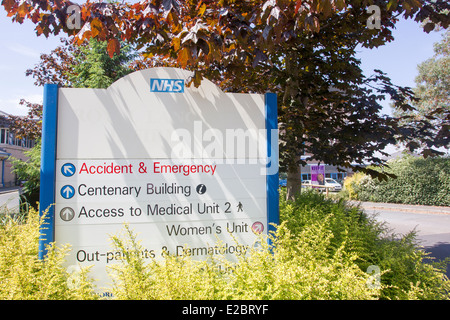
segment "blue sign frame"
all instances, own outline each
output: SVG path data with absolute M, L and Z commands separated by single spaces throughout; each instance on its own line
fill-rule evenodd
M 54 84 L 45 84 L 44 89 L 41 158 L 40 183 L 40 190 L 39 209 L 40 215 L 43 220 L 40 232 L 39 245 L 39 259 L 44 259 L 47 253 L 47 247 L 55 241 L 54 232 L 55 228 L 54 217 L 56 166 L 57 132 L 58 114 L 58 85 Z M 268 233 L 275 231 L 275 225 L 279 225 L 279 194 L 278 190 L 279 184 L 278 161 L 278 137 L 272 137 L 272 134 L 278 134 L 277 107 L 277 96 L 273 93 L 265 93 L 265 123 L 267 135 L 267 169 L 275 173 L 266 175 L 266 190 L 267 212 Z M 276 145 L 271 144 L 276 141 Z
M 265 93 L 265 117 L 267 137 L 267 155 L 268 159 L 267 164 L 267 168 L 275 165 L 276 173 L 266 175 L 266 190 L 268 226 L 268 234 L 275 231 L 275 227 L 271 224 L 279 225 L 279 168 L 278 145 L 278 136 L 274 139 L 272 139 L 272 134 L 276 133 L 278 135 L 277 103 L 277 97 L 275 93 Z M 276 142 L 276 145 L 272 145 L 272 141 Z
M 54 214 L 55 192 L 56 164 L 57 129 L 58 107 L 58 85 L 54 84 L 44 84 L 43 107 L 42 134 L 41 159 L 40 180 L 40 189 L 39 210 L 42 220 L 42 227 L 40 231 L 39 246 L 39 259 L 44 259 L 47 253 L 47 246 L 54 242 Z

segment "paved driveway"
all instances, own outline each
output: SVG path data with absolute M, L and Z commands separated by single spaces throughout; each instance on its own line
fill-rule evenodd
M 368 214 L 373 216 L 379 221 L 384 221 L 393 232 L 399 234 L 405 234 L 414 229 L 417 233 L 417 239 L 426 251 L 430 252 L 431 256 L 440 260 L 450 256 L 450 207 L 417 206 L 369 203 L 361 203 L 361 207 L 363 207 Z M 450 278 L 450 267 L 447 267 L 447 274 Z
M 1 192 L 0 193 L 0 212 L 7 210 L 9 212 L 18 212 L 20 202 L 19 201 L 19 193 L 18 189 L 15 189 L 11 190 L 5 190 Z

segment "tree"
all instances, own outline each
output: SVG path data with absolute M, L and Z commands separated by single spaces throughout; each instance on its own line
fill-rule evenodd
M 26 106 L 28 109 L 28 113 L 26 117 L 21 116 L 9 115 L 10 125 L 9 130 L 13 132 L 18 139 L 29 138 L 27 139 L 35 140 L 40 139 L 41 135 L 42 123 L 42 105 L 38 103 L 31 103 L 25 100 L 26 99 L 21 99 L 19 103 Z
M 395 110 L 395 113 L 405 125 L 414 127 L 417 123 L 426 119 L 436 131 L 435 140 L 441 140 L 441 145 L 446 146 L 450 145 L 450 32 L 447 30 L 443 35 L 443 40 L 434 44 L 434 56 L 418 65 L 418 75 L 415 80 L 416 84 L 416 88 L 414 88 L 415 98 L 412 102 L 414 109 L 405 111 L 401 110 Z M 427 147 L 426 139 L 418 139 L 414 142 L 421 146 Z
M 36 202 L 39 201 L 40 180 L 41 148 L 41 143 L 40 138 L 34 147 L 24 153 L 30 160 L 24 161 L 16 158 L 12 158 L 13 171 L 17 176 L 19 180 L 25 181 L 23 187 L 23 195 L 25 198 L 26 202 L 35 207 Z
M 47 83 L 57 84 L 61 87 L 73 87 L 106 88 L 114 82 L 130 72 L 139 68 L 145 68 L 146 64 L 139 60 L 139 55 L 131 46 L 123 46 L 123 50 L 117 55 L 109 56 L 106 51 L 107 43 L 92 39 L 79 45 L 74 44 L 72 40 L 61 38 L 61 45 L 56 48 L 49 54 L 41 54 L 40 58 L 40 62 L 31 69 L 26 69 L 26 76 L 32 76 L 35 80 L 35 85 L 42 86 Z M 26 137 L 35 140 L 41 136 L 42 104 L 26 102 L 23 98 L 19 103 L 25 105 L 29 108 L 27 116 L 23 117 L 19 116 L 9 116 L 12 124 L 10 128 L 19 138 Z
M 80 62 L 84 61 L 81 50 L 81 46 L 87 44 L 88 42 L 84 43 L 81 45 L 77 45 L 65 38 L 60 39 L 61 44 L 50 52 L 48 55 L 44 53 L 40 55 L 40 62 L 32 68 L 26 70 L 25 74 L 34 78 L 35 80 L 34 84 L 37 86 L 43 86 L 48 83 L 58 84 L 59 87 L 71 87 L 71 82 L 70 77 L 75 75 L 74 74 L 73 66 Z
M 418 65 L 418 69 L 419 73 L 415 80 L 417 86 L 415 90 L 415 95 L 419 100 L 414 104 L 420 114 L 424 115 L 433 111 L 442 118 L 442 116 L 450 111 L 450 31 L 448 30 L 443 35 L 442 41 L 435 44 L 434 49 L 435 54 L 433 57 Z
M 106 41 L 101 41 L 91 38 L 87 44 L 78 48 L 79 51 L 75 54 L 76 64 L 69 66 L 68 78 L 72 87 L 81 88 L 107 88 L 115 81 L 119 79 L 133 71 L 128 65 L 137 55 L 130 46 L 122 46 L 120 53 L 109 56 L 106 51 L 107 45 Z
M 312 153 L 315 159 L 342 167 L 350 167 L 377 175 L 381 174 L 362 165 L 366 160 L 378 165 L 384 162 L 374 154 L 390 143 L 401 141 L 414 150 L 417 146 L 412 137 L 417 136 L 427 139 L 429 150 L 443 142 L 436 139 L 429 121 L 420 120 L 413 126 L 402 126 L 398 119 L 380 114 L 381 106 L 378 102 L 389 94 L 398 109 L 411 110 L 412 106 L 408 103 L 413 94 L 412 90 L 393 85 L 388 77 L 379 70 L 370 78 L 364 77 L 355 56 L 355 46 L 376 47 L 393 40 L 391 32 L 400 15 L 420 22 L 425 21 L 424 30 L 428 33 L 437 25 L 448 28 L 449 18 L 443 11 L 450 6 L 445 0 L 397 0 L 383 1 L 333 0 L 199 1 L 155 0 L 136 3 L 85 3 L 80 8 L 81 30 L 71 29 L 65 20 L 73 18 L 69 1 L 27 1 L 3 0 L 2 4 L 14 21 L 20 22 L 27 18 L 35 22 L 37 35 L 63 32 L 73 35 L 80 42 L 91 37 L 108 41 L 107 50 L 110 56 L 120 51 L 119 38 L 138 47 L 149 59 L 182 67 L 194 71 L 193 84 L 197 87 L 204 76 L 216 82 L 225 90 L 259 92 L 274 91 L 279 96 L 279 108 L 281 165 L 288 173 L 288 197 L 292 197 L 300 188 L 299 174 L 300 154 L 303 150 Z M 367 10 L 369 5 L 376 5 L 379 10 L 380 28 L 368 28 L 368 22 L 371 17 Z
M 131 48 L 125 46 L 121 53 L 110 58 L 106 51 L 107 43 L 92 39 L 78 46 L 65 39 L 61 39 L 62 45 L 57 47 L 49 54 L 41 54 L 39 63 L 32 69 L 26 71 L 26 76 L 32 76 L 35 80 L 35 85 L 42 86 L 47 83 L 55 83 L 62 87 L 79 87 L 106 88 L 115 81 L 132 71 L 136 64 L 133 59 L 138 55 Z M 42 124 L 42 105 L 28 102 L 22 99 L 20 103 L 26 105 L 29 109 L 27 117 L 9 116 L 11 123 L 10 130 L 15 133 L 18 138 L 26 137 L 37 141 L 36 145 L 25 154 L 30 158 L 26 161 L 18 159 L 12 159 L 14 170 L 20 180 L 26 180 L 23 191 L 28 203 L 33 204 L 39 199 L 41 145 L 40 141 Z
M 87 40 L 80 44 L 74 43 L 73 39 L 68 39 L 62 38 L 61 43 L 63 44 L 52 50 L 50 54 L 41 54 L 40 59 L 40 63 L 33 68 L 26 71 L 26 76 L 31 76 L 36 80 L 34 85 L 41 86 L 47 83 L 52 83 L 57 84 L 61 87 L 76 87 L 99 88 L 106 88 L 115 81 L 133 71 L 134 67 L 133 63 L 138 57 L 138 53 L 130 45 L 123 45 L 121 52 L 110 57 L 106 51 L 107 43 L 93 38 Z

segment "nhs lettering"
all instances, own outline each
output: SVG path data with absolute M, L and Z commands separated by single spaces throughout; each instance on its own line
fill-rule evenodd
M 180 79 L 159 79 L 151 78 L 150 81 L 150 92 L 166 92 L 183 93 L 184 91 L 184 80 Z

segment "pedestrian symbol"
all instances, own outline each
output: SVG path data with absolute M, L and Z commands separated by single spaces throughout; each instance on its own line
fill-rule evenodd
M 63 198 L 68 199 L 72 198 L 74 196 L 75 192 L 75 190 L 73 186 L 69 185 L 66 185 L 61 188 L 61 192 L 60 193 Z
M 76 171 L 76 170 L 75 166 L 71 163 L 65 163 L 61 168 L 61 173 L 66 177 L 70 177 L 74 175 Z
M 69 207 L 64 207 L 60 212 L 60 216 L 62 220 L 66 221 L 70 221 L 74 218 L 75 214 L 75 213 L 73 209 Z
M 238 212 L 242 212 L 243 210 L 243 206 L 241 202 L 239 201 L 237 208 L 238 208 L 237 211 Z

